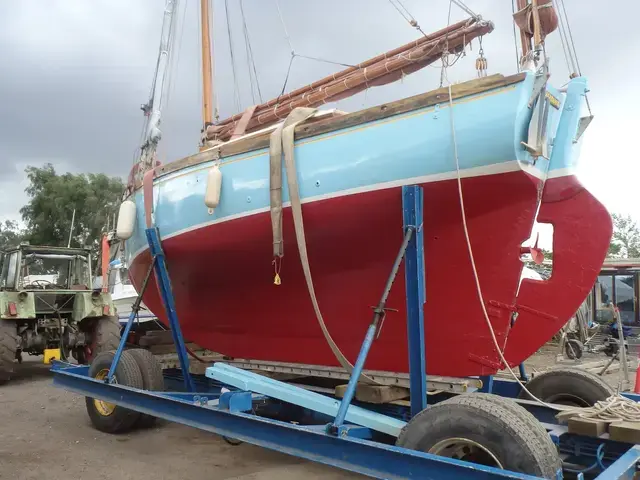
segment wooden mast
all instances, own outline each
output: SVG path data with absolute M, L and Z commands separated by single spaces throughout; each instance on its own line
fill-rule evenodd
M 201 0 L 201 30 L 202 36 L 201 40 L 202 48 L 202 66 L 203 88 L 203 128 L 206 132 L 206 127 L 213 123 L 213 107 L 212 84 L 212 62 L 210 38 L 209 11 L 209 0 Z
M 533 38 L 534 42 L 534 47 L 539 47 L 542 42 L 542 35 L 540 21 L 540 15 L 539 11 L 538 0 L 531 0 L 532 2 L 533 17 L 534 27 L 534 34 Z
M 531 41 L 530 37 L 527 34 L 523 28 L 521 28 L 520 31 L 522 50 L 522 58 L 525 58 L 532 48 Z M 518 11 L 521 11 L 526 8 L 528 4 L 528 0 L 517 0 Z

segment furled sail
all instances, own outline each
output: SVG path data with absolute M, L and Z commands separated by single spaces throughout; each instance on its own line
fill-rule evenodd
M 455 24 L 361 63 L 271 100 L 263 104 L 251 107 L 246 112 L 237 114 L 208 127 L 206 131 L 206 141 L 227 141 L 236 133 L 239 124 L 243 134 L 272 125 L 286 118 L 291 111 L 298 107 L 314 107 L 352 96 L 370 87 L 388 84 L 425 67 L 441 58 L 444 52 L 457 53 L 475 38 L 491 32 L 494 27 L 492 23 L 478 18 L 472 18 Z

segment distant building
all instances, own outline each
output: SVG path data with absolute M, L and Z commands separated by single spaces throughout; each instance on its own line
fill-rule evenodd
M 640 279 L 640 258 L 622 259 L 607 258 L 605 262 L 591 292 L 583 305 L 586 309 L 589 321 L 601 323 L 612 320 L 611 304 L 617 306 L 624 324 L 635 326 L 640 326 L 640 318 L 638 306 Z

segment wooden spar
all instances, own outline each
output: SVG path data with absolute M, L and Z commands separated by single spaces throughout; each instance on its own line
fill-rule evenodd
M 320 87 L 359 70 L 366 68 L 380 61 L 402 53 L 408 50 L 453 32 L 470 24 L 470 20 L 467 19 L 456 23 L 449 26 L 436 32 L 423 36 L 419 39 L 406 44 L 372 58 L 359 64 L 333 74 L 290 92 L 284 94 L 256 107 L 257 111 L 270 107 L 276 104 L 282 104 L 309 91 Z M 233 122 L 239 121 L 245 112 L 241 112 L 217 123 L 217 127 Z
M 417 46 L 409 44 L 410 48 L 390 57 L 389 55 L 379 55 L 380 60 L 374 63 L 366 62 L 369 66 L 363 69 L 345 70 L 347 73 L 317 88 L 308 90 L 289 100 L 270 106 L 262 105 L 255 109 L 255 113 L 246 126 L 246 132 L 273 124 L 285 118 L 296 107 L 313 107 L 351 96 L 369 87 L 387 84 L 416 71 L 438 60 L 447 46 L 450 51 L 456 51 L 475 38 L 493 30 L 493 23 L 471 21 L 463 22 L 463 27 L 453 32 L 447 32 L 439 36 L 430 36 L 430 41 L 423 42 Z M 207 140 L 228 141 L 235 129 L 236 122 L 225 121 L 207 129 Z
M 538 6 L 538 0 L 531 0 L 532 2 L 533 15 L 534 31 L 534 46 L 537 47 L 542 43 L 542 36 L 540 24 L 540 16 Z
M 201 40 L 202 46 L 202 66 L 203 88 L 203 123 L 205 130 L 208 125 L 213 123 L 213 109 L 212 86 L 212 68 L 209 21 L 209 0 L 201 0 L 201 30 L 202 36 Z
M 438 36 L 431 35 L 417 46 L 413 43 L 409 44 L 397 54 L 390 57 L 389 53 L 378 56 L 379 60 L 375 62 L 367 61 L 368 67 L 342 71 L 337 78 L 316 88 L 308 90 L 286 101 L 258 106 L 253 117 L 246 126 L 246 132 L 276 123 L 286 117 L 294 108 L 316 106 L 353 95 L 371 86 L 381 85 L 398 80 L 404 75 L 412 73 L 439 59 L 447 45 L 450 51 L 460 50 L 470 41 L 493 30 L 493 25 L 489 22 L 477 22 L 473 19 L 462 23 L 463 27 L 451 32 L 446 32 Z M 207 140 L 227 141 L 234 131 L 236 122 L 226 120 L 207 129 Z M 448 42 L 442 42 L 446 38 Z
M 522 49 L 522 58 L 526 57 L 532 49 L 531 43 L 531 39 L 523 28 L 520 28 L 520 32 Z M 518 12 L 522 11 L 524 9 L 528 6 L 528 0 L 517 0 Z

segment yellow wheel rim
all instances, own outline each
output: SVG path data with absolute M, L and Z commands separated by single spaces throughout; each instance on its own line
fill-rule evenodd
M 111 403 L 96 399 L 93 400 L 96 411 L 101 415 L 106 417 L 110 415 L 115 411 L 116 405 Z M 94 378 L 98 380 L 103 380 L 107 378 L 110 369 L 102 369 Z

